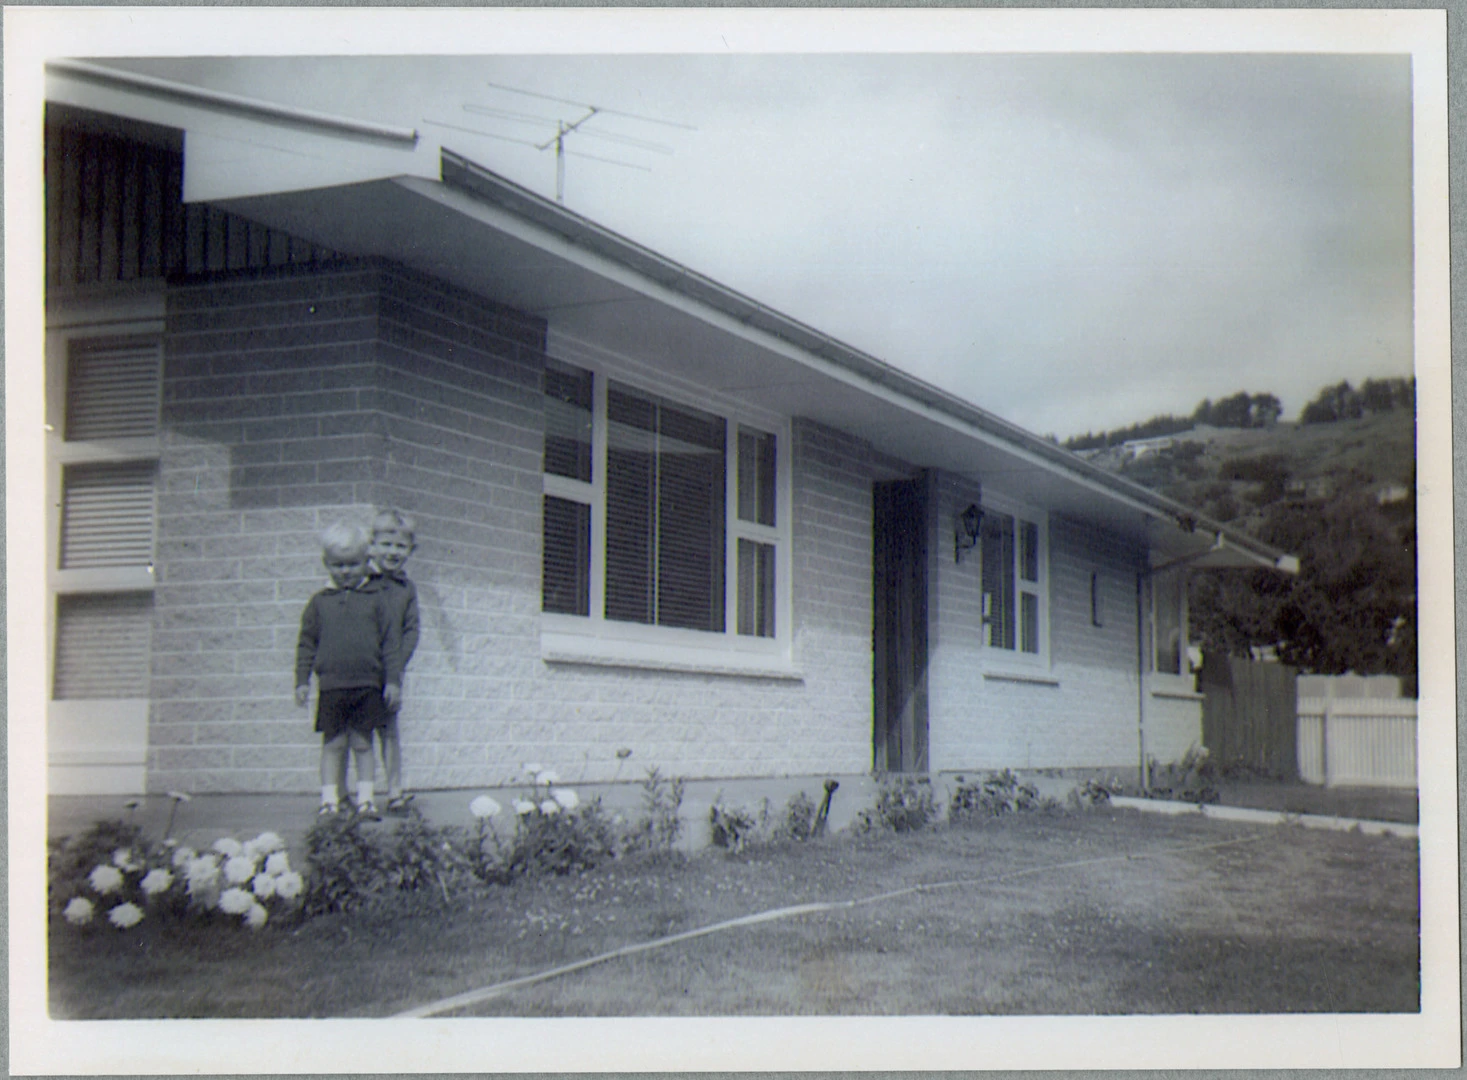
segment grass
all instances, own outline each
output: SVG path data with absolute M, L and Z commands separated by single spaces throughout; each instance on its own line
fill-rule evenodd
M 733 929 L 587 968 L 477 1003 L 472 1015 L 554 1016 L 617 1015 L 1035 1014 L 1416 1011 L 1419 1007 L 1417 847 L 1411 840 L 1098 810 L 1064 817 L 1036 814 L 914 835 L 845 836 L 730 855 L 715 849 L 682 861 L 620 861 L 582 876 L 533 881 L 456 896 L 429 913 L 327 917 L 252 933 L 229 927 L 143 925 L 125 934 L 100 926 L 83 933 L 55 925 L 50 942 L 50 1007 L 54 1018 L 383 1016 L 632 944 L 799 902 L 857 900 L 914 885 L 966 882 L 853 907 Z

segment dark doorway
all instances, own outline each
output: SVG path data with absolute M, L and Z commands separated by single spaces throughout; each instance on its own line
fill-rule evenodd
M 926 476 L 913 479 L 873 484 L 873 764 L 876 771 L 923 772 L 928 768 L 927 616 L 927 517 L 930 503 Z

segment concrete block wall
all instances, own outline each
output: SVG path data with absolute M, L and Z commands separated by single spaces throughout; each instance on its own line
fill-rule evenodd
M 322 526 L 340 517 L 366 522 L 375 506 L 398 505 L 419 521 L 419 548 L 408 567 L 419 591 L 424 633 L 407 679 L 403 729 L 408 783 L 422 788 L 501 784 L 530 758 L 556 767 L 569 779 L 633 778 L 653 764 L 669 774 L 710 777 L 863 771 L 870 765 L 870 448 L 842 434 L 797 420 L 792 441 L 794 641 L 803 681 L 546 664 L 539 655 L 543 323 L 398 267 L 358 262 L 322 270 L 190 283 L 171 288 L 167 308 L 155 635 L 148 782 L 151 791 L 307 791 L 316 786 L 319 745 L 310 714 L 292 703 L 291 670 L 300 609 L 324 581 L 316 538 Z
M 1009 652 L 984 647 L 981 623 L 981 561 L 976 551 L 956 564 L 951 540 L 956 513 L 982 495 L 976 485 L 945 473 L 936 482 L 938 505 L 931 571 L 929 666 L 931 765 L 934 770 L 1135 767 L 1138 758 L 1135 575 L 1144 553 L 1121 538 L 1053 514 L 1049 522 L 1049 666 L 1036 668 L 1019 663 Z M 1100 574 L 1102 626 L 1091 625 L 1090 573 Z

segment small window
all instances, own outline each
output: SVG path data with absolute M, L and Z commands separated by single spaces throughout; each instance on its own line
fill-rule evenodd
M 740 538 L 738 542 L 738 634 L 748 636 L 775 637 L 775 546 Z
M 589 612 L 590 508 L 587 504 L 550 496 L 544 496 L 544 534 L 542 593 L 542 607 L 543 611 L 586 616 Z
M 158 435 L 160 390 L 160 346 L 156 335 L 121 338 L 74 338 L 67 349 L 67 379 L 65 437 L 67 441 L 90 441 L 134 437 L 149 437 Z
M 544 472 L 585 482 L 592 480 L 592 372 L 547 360 L 545 375 L 545 429 Z
M 738 519 L 768 526 L 775 526 L 775 490 L 776 482 L 775 435 L 740 427 L 739 432 L 738 455 Z
M 63 472 L 60 569 L 83 569 L 109 567 L 145 567 L 153 562 L 155 461 L 79 464 L 67 466 Z
M 1177 675 L 1185 674 L 1183 659 L 1186 653 L 1185 578 L 1180 571 L 1154 575 L 1152 589 L 1153 613 L 1154 669 L 1157 673 Z
M 151 635 L 152 593 L 134 593 L 67 595 L 58 596 L 53 697 L 57 699 L 145 698 L 150 692 L 149 660 Z
M 1045 581 L 1040 524 L 990 509 L 985 512 L 980 531 L 982 574 L 982 606 L 985 644 L 991 647 L 1037 656 L 1046 653 L 1043 620 Z

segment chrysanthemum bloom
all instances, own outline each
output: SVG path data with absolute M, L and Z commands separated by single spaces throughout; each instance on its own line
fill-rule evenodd
M 547 799 L 540 803 L 539 809 L 547 816 L 552 816 L 560 812 L 561 806 L 553 799 Z
M 469 808 L 472 815 L 476 818 L 491 818 L 497 815 L 501 809 L 500 804 L 489 795 L 481 795 L 472 800 Z
M 139 884 L 143 892 L 150 897 L 166 891 L 171 887 L 174 881 L 174 875 L 169 871 L 162 868 L 155 868 L 143 877 Z
M 265 863 L 264 872 L 274 877 L 289 871 L 288 854 L 283 851 L 276 851 L 268 856 Z
M 187 865 L 187 888 L 193 894 L 210 888 L 217 884 L 220 874 L 216 858 L 210 854 L 196 858 Z
M 63 914 L 67 921 L 75 925 L 82 925 L 90 922 L 94 915 L 94 905 L 84 897 L 75 897 L 65 907 Z
M 114 851 L 112 858 L 113 865 L 124 871 L 135 871 L 142 868 L 134 859 L 134 852 L 127 848 L 119 848 Z
M 266 909 L 258 903 L 254 903 L 245 913 L 245 921 L 252 930 L 258 930 L 264 925 L 268 917 Z
M 276 894 L 285 899 L 293 899 L 299 896 L 303 889 L 304 882 L 301 874 L 291 871 L 282 874 L 276 879 L 275 886 Z
M 115 891 L 123 885 L 123 877 L 120 870 L 113 866 L 107 865 L 97 865 L 89 875 L 88 880 L 93 889 L 99 893 L 105 895 Z
M 262 899 L 267 899 L 275 894 L 277 887 L 277 878 L 264 874 L 259 874 L 252 879 L 251 886 L 252 890 L 256 896 Z
M 178 802 L 186 802 L 191 801 L 192 796 L 184 792 L 173 790 L 167 792 L 167 796 Z
M 531 813 L 535 810 L 535 804 L 527 800 L 521 799 L 515 799 L 512 804 L 515 811 L 518 816 L 524 816 Z
M 574 809 L 579 803 L 578 796 L 574 790 L 566 788 L 558 788 L 551 791 L 552 798 L 563 808 L 567 810 Z
M 546 769 L 538 772 L 535 778 L 537 784 L 547 786 L 547 787 L 557 782 L 559 778 L 558 773 L 550 769 Z
M 237 856 L 242 852 L 243 846 L 238 840 L 231 837 L 222 837 L 213 844 L 213 850 L 227 857 Z
M 143 911 L 134 904 L 129 902 L 118 905 L 110 910 L 108 917 L 109 921 L 115 926 L 122 929 L 131 928 L 143 919 Z
M 538 763 L 524 763 L 522 766 L 523 773 L 527 776 L 533 779 L 542 771 L 542 766 Z
M 283 839 L 277 833 L 266 831 L 243 845 L 243 852 L 248 855 L 261 856 L 282 850 L 285 846 Z
M 251 893 L 241 888 L 233 887 L 223 891 L 220 896 L 219 905 L 222 910 L 230 914 L 245 914 L 255 902 Z
M 224 874 L 227 881 L 232 884 L 242 884 L 252 879 L 256 873 L 256 866 L 254 860 L 241 854 L 230 858 L 224 863 Z
M 180 847 L 174 851 L 171 860 L 173 866 L 177 869 L 181 869 L 199 857 L 194 849 L 186 847 Z

